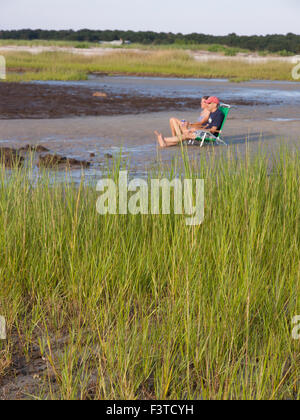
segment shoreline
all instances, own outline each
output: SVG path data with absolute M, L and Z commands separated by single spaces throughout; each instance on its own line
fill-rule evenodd
M 157 78 L 170 79 L 174 78 L 179 79 L 190 79 L 212 81 L 222 81 L 235 83 L 262 82 L 266 83 L 271 82 L 285 83 L 286 82 L 300 84 L 300 80 L 292 80 L 288 78 L 281 79 L 279 78 L 275 79 L 267 78 L 266 79 L 260 78 L 247 77 L 239 78 L 234 76 L 230 77 L 216 77 L 213 75 L 209 76 L 205 75 L 191 75 L 179 73 L 172 73 L 146 72 L 127 72 L 113 71 L 107 72 L 103 71 L 94 71 L 86 73 L 87 78 L 77 79 L 60 79 L 54 80 L 50 78 L 46 80 L 45 79 L 19 80 L 0 80 L 0 82 L 15 83 L 45 82 L 59 82 L 64 81 L 66 82 L 87 81 L 89 76 L 102 77 L 129 77 L 152 78 Z M 25 74 L 28 72 L 39 73 L 39 70 L 33 68 L 31 69 L 21 68 L 10 69 L 7 74 Z
M 93 86 L 65 86 L 42 83 L 28 83 L 6 82 L 0 84 L 0 120 L 31 119 L 52 119 L 69 117 L 90 116 L 110 116 L 152 113 L 166 111 L 183 112 L 187 110 L 195 110 L 199 109 L 199 98 L 185 97 L 170 97 L 145 95 L 141 93 L 129 94 L 112 92 L 110 88 L 101 88 L 101 97 L 94 96 L 96 92 L 97 88 Z M 232 105 L 244 106 L 259 105 L 267 105 L 263 100 L 249 100 L 237 98 L 230 101 Z M 223 100 L 227 101 L 225 94 Z M 22 97 L 22 102 L 19 101 L 20 97 Z

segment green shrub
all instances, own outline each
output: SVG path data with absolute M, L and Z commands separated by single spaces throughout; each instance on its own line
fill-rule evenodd
M 284 57 L 292 56 L 296 55 L 294 53 L 286 50 L 282 50 L 277 53 L 277 54 Z
M 88 43 L 78 43 L 77 45 L 76 43 L 74 47 L 80 49 L 88 49 L 90 48 L 90 44 Z
M 237 51 L 234 49 L 226 49 L 225 54 L 225 56 L 235 56 L 237 55 Z
M 227 48 L 221 45 L 215 44 L 214 44 L 210 46 L 206 49 L 210 52 L 224 52 L 226 49 Z

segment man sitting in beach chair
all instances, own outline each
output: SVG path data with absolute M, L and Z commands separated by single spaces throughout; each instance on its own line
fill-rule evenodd
M 210 96 L 203 96 L 201 99 L 201 111 L 200 116 L 197 123 L 190 123 L 184 120 L 181 121 L 175 118 L 171 118 L 170 120 L 170 124 L 172 135 L 173 137 L 177 136 L 181 136 L 187 134 L 190 128 L 196 128 L 199 126 L 203 126 L 207 124 L 210 116 L 210 112 L 208 109 L 208 105 L 206 104 L 206 100 L 208 100 Z
M 192 125 L 192 127 L 187 126 L 186 132 L 181 135 L 176 136 L 168 138 L 164 138 L 162 134 L 155 132 L 159 144 L 161 148 L 175 146 L 182 142 L 189 145 L 202 145 L 206 137 L 208 138 L 212 137 L 212 141 L 218 141 L 225 143 L 218 138 L 224 121 L 225 115 L 220 109 L 220 100 L 216 97 L 210 97 L 205 101 L 207 105 L 208 109 L 210 113 L 209 119 L 207 124 L 197 123 Z

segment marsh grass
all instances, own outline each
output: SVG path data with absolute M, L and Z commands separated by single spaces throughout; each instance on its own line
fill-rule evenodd
M 203 44 L 183 42 L 178 41 L 171 44 L 147 44 L 135 43 L 119 45 L 113 45 L 108 42 L 104 43 L 84 41 L 43 40 L 24 40 L 4 39 L 0 39 L 0 46 L 16 46 L 39 47 L 56 47 L 81 48 L 80 45 L 84 45 L 84 48 L 106 48 L 121 49 L 129 50 L 127 49 L 152 50 L 158 50 L 162 51 L 167 50 L 180 50 L 203 51 L 213 52 L 227 55 L 231 55 L 241 53 L 253 54 L 257 53 L 262 56 L 292 56 L 297 54 L 284 50 L 276 52 L 272 52 L 265 50 L 252 51 L 248 49 L 218 44 Z
M 7 39 L 9 40 L 0 39 L 0 46 L 12 46 L 41 47 L 77 47 L 81 44 L 84 44 L 86 48 L 98 48 L 131 49 L 154 50 L 198 50 L 214 52 L 225 53 L 229 49 L 233 48 L 217 44 L 207 44 L 185 43 L 178 42 L 171 44 L 148 44 L 148 45 L 136 43 L 119 45 L 113 45 L 108 42 L 107 43 L 91 42 L 85 41 L 81 42 L 77 41 L 43 40 L 21 40 Z M 251 53 L 248 49 L 234 48 L 235 52 L 246 52 Z
M 7 318 L 8 342 L 0 342 L 1 361 L 0 376 L 9 375 L 11 364 L 19 351 L 30 363 L 32 346 L 38 346 L 48 368 L 33 397 L 38 398 L 63 399 L 132 399 L 136 398 L 187 399 L 299 399 L 299 342 L 292 340 L 291 319 L 299 313 L 300 258 L 299 153 L 282 149 L 272 159 L 272 166 L 263 151 L 253 158 L 246 154 L 245 160 L 236 161 L 231 151 L 225 158 L 190 162 L 185 158 L 183 170 L 174 163 L 165 175 L 205 178 L 205 220 L 201 226 L 186 227 L 184 215 L 144 216 L 100 216 L 96 211 L 97 191 L 91 186 L 55 182 L 45 171 L 35 180 L 31 169 L 0 170 L 0 312 Z M 118 179 L 119 161 L 108 172 L 108 176 Z
M 178 50 L 128 51 L 120 50 L 100 56 L 84 56 L 70 53 L 56 52 L 44 52 L 36 55 L 26 52 L 16 52 L 5 53 L 8 73 L 7 81 L 54 80 L 85 80 L 90 73 L 127 74 L 161 76 L 170 76 L 204 78 L 228 78 L 234 81 L 257 79 L 262 80 L 292 80 L 292 64 L 282 62 L 270 61 L 266 63 L 248 63 L 240 61 L 227 60 L 202 62 L 197 61 L 186 51 Z

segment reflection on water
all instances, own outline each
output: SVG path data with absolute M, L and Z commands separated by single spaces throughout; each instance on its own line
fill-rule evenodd
M 285 122 L 300 121 L 300 118 L 268 118 L 269 121 L 280 122 Z

